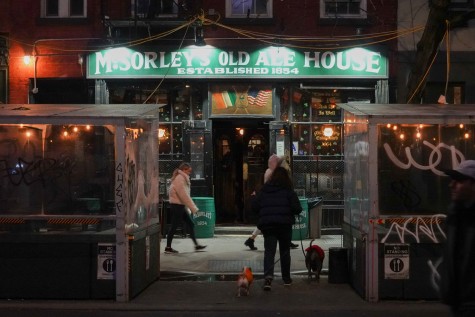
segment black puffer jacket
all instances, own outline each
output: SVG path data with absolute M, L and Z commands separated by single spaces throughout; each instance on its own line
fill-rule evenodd
M 454 307 L 458 307 L 466 305 L 475 306 L 475 204 L 468 208 L 458 205 L 452 205 L 448 213 L 446 221 L 447 230 L 446 228 L 447 238 L 444 250 L 444 258 L 441 267 L 441 297 L 444 302 Z
M 251 204 L 252 210 L 259 215 L 259 218 L 257 227 L 261 230 L 283 225 L 287 225 L 291 226 L 295 221 L 295 215 L 298 215 L 302 210 L 298 196 L 293 190 L 287 189 L 275 184 L 269 182 L 264 184 L 261 190 L 252 201 Z

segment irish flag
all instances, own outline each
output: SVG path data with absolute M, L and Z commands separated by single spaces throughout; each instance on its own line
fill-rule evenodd
M 212 95 L 214 105 L 216 109 L 225 109 L 230 107 L 234 107 L 236 102 L 236 92 L 232 91 L 222 91 L 220 92 L 214 92 Z

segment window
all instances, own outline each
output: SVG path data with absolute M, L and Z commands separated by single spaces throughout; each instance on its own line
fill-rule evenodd
M 272 0 L 226 0 L 226 18 L 272 18 Z
M 87 16 L 87 0 L 42 0 L 41 5 L 42 10 L 41 15 L 44 18 L 82 18 Z
M 366 0 L 321 0 L 320 5 L 320 17 L 323 18 L 366 18 L 367 14 L 366 7 Z
M 182 1 L 176 0 L 131 0 L 132 16 L 135 17 L 135 11 L 138 18 L 145 19 L 151 19 L 161 17 L 178 17 L 179 7 Z

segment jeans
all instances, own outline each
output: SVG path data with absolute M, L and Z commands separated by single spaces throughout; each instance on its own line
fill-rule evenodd
M 282 278 L 284 281 L 291 281 L 290 274 L 291 259 L 290 252 L 290 247 L 292 235 L 292 229 L 291 225 L 282 225 L 271 228 L 263 229 L 262 231 L 264 238 L 264 277 L 267 278 L 273 279 L 274 274 L 275 258 L 277 243 L 279 244 L 280 263 Z
M 167 234 L 167 247 L 171 247 L 172 241 L 178 226 L 182 220 L 186 227 L 186 232 L 190 234 L 190 237 L 193 241 L 196 246 L 197 242 L 195 236 L 194 228 L 194 224 L 184 205 L 174 204 L 170 204 L 171 225 Z

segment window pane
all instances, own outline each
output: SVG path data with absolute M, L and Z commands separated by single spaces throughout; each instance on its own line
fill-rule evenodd
M 301 90 L 294 90 L 292 98 L 293 104 L 293 121 L 304 122 L 310 122 L 310 114 L 311 96 L 308 92 Z
M 159 136 L 158 134 L 159 140 L 159 154 L 167 154 L 171 153 L 171 136 L 170 125 L 163 124 L 160 124 L 159 129 Z
M 328 15 L 336 15 L 334 14 L 345 15 L 352 14 L 359 15 L 360 13 L 360 1 L 325 1 L 325 14 Z
M 294 155 L 310 155 L 311 153 L 310 149 L 311 145 L 311 126 L 309 125 L 295 124 L 293 127 L 293 151 Z
M 231 9 L 232 14 L 247 14 L 248 10 L 252 13 L 253 9 L 253 0 L 233 0 L 232 3 L 232 11 Z
M 347 13 L 352 14 L 360 14 L 360 3 L 358 2 L 350 2 L 349 5 L 349 9 L 348 7 L 349 12 Z
M 177 90 L 173 103 L 173 122 L 180 122 L 183 120 L 188 120 L 190 117 L 190 106 L 189 108 L 190 101 L 189 90 L 187 89 Z
M 182 127 L 181 123 L 179 124 L 173 124 L 173 153 L 175 154 L 179 153 L 183 153 L 183 138 Z
M 267 0 L 256 0 L 256 14 L 266 14 L 267 12 Z
M 70 0 L 70 16 L 85 16 L 84 11 L 84 0 Z
M 176 0 L 161 0 L 161 14 L 177 14 L 178 10 L 176 3 L 175 5 Z
M 59 0 L 46 0 L 46 16 L 59 16 Z

